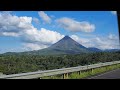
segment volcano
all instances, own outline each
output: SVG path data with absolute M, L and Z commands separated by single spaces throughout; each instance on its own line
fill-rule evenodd
M 56 55 L 61 54 L 74 54 L 87 53 L 92 52 L 90 50 L 77 42 L 68 36 L 63 37 L 61 40 L 60 40 L 54 44 L 47 48 L 40 50 L 25 52 L 29 54 L 42 55 L 54 55 L 58 54 Z
M 52 49 L 58 51 L 62 51 L 68 53 L 73 53 L 71 54 L 78 53 L 84 53 L 88 52 L 87 48 L 83 46 L 68 36 L 66 36 L 60 40 L 56 43 L 49 47 L 49 49 Z

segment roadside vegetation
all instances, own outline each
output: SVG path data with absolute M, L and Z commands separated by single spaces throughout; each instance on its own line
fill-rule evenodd
M 78 72 L 74 72 L 68 75 L 68 78 L 65 79 L 86 79 L 86 77 L 94 76 L 95 75 L 109 71 L 120 68 L 120 64 L 116 64 L 116 65 L 107 66 L 99 68 L 93 69 L 93 72 L 92 70 L 82 71 L 81 71 L 80 75 Z M 40 79 L 63 79 L 63 76 L 61 75 L 56 75 L 58 76 L 54 76 L 44 77 Z

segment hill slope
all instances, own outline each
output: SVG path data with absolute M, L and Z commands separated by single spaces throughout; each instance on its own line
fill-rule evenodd
M 90 50 L 78 43 L 68 36 L 66 36 L 54 44 L 47 48 L 40 50 L 28 52 L 25 53 L 31 54 L 44 55 L 48 55 L 63 54 L 74 54 L 83 53 L 87 53 L 92 52 Z
M 104 52 L 115 52 L 119 51 L 119 49 L 115 49 L 101 50 L 97 48 L 93 47 L 91 47 L 87 48 L 77 42 L 68 36 L 63 37 L 61 40 L 60 40 L 54 44 L 49 47 L 44 49 L 31 51 L 23 52 L 17 53 L 19 52 L 12 52 L 14 53 L 10 52 L 4 54 L 8 55 L 12 55 L 12 54 L 16 55 L 21 54 L 19 55 L 25 54 L 30 55 L 28 54 L 33 55 L 53 55 L 68 54 L 78 54 L 89 53 Z

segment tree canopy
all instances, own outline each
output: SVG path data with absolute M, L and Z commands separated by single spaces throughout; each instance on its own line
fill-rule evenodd
M 32 55 L 24 55 L 26 54 L 21 55 L 17 55 L 15 54 L 11 55 L 7 55 L 1 54 L 0 57 L 0 72 L 2 72 L 4 74 L 14 74 L 18 73 L 29 72 L 41 70 L 47 70 L 63 68 L 72 67 L 83 65 L 92 64 L 102 62 L 116 61 L 120 60 L 120 52 L 99 52 L 97 53 L 82 54 L 70 55 L 62 55 L 48 56 Z

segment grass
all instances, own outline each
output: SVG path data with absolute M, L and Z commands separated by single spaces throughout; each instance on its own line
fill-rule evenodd
M 55 76 L 49 76 L 43 77 L 40 79 L 63 79 L 63 76 L 61 75 L 57 75 Z
M 99 68 L 93 69 L 93 71 L 89 70 L 81 72 L 81 74 L 80 75 L 76 73 L 72 73 L 69 78 L 70 79 L 80 79 L 85 78 L 91 76 L 92 76 L 105 72 L 109 71 L 120 68 L 120 64 L 116 64 L 118 65 L 113 65 Z
M 83 71 L 82 70 L 80 74 L 77 72 L 69 73 L 69 75 L 67 79 L 83 79 L 87 77 L 92 76 L 105 72 L 109 71 L 120 68 L 120 64 L 116 64 L 118 65 L 105 66 L 105 67 L 98 68 L 91 70 Z M 54 76 L 43 77 L 40 79 L 63 79 L 63 76 L 61 75 L 58 75 Z

